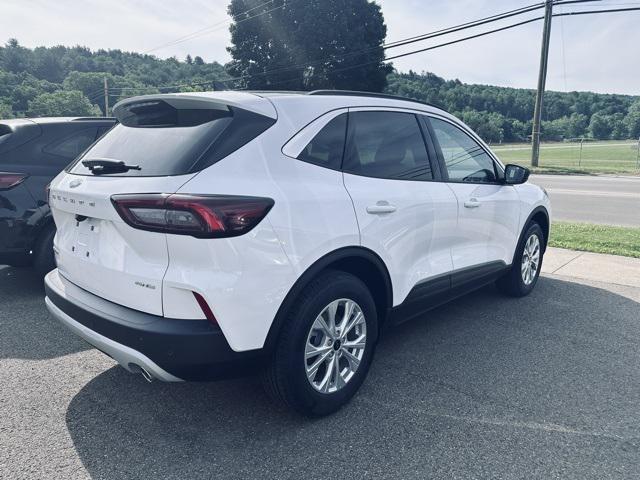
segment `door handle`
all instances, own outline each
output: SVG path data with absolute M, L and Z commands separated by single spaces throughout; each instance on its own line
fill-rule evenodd
M 470 198 L 470 199 L 464 202 L 464 207 L 467 208 L 477 208 L 481 206 L 481 203 L 475 198 Z
M 367 213 L 372 214 L 379 214 L 392 213 L 396 211 L 396 206 L 392 205 L 385 201 L 378 201 L 375 205 L 369 206 L 366 209 Z

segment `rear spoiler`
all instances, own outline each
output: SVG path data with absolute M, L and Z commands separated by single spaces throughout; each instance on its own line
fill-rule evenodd
M 113 113 L 120 122 L 121 118 L 133 104 L 158 101 L 166 103 L 179 110 L 212 110 L 229 111 L 229 106 L 245 110 L 273 119 L 277 119 L 277 113 L 275 108 L 269 100 L 248 92 L 223 91 L 221 92 L 183 93 L 148 95 L 132 97 L 119 102 L 114 106 Z

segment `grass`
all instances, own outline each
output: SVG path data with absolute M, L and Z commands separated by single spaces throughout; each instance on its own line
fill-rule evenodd
M 625 227 L 564 222 L 557 222 L 552 224 L 550 246 L 590 252 L 611 254 L 631 257 L 640 258 L 640 228 Z
M 640 169 L 638 165 L 638 142 L 626 141 L 598 141 L 596 142 L 584 142 L 581 151 L 580 143 L 548 143 L 541 145 L 539 167 L 533 170 L 537 173 L 562 173 L 593 174 L 600 173 L 623 174 L 633 174 L 640 175 Z M 531 155 L 531 146 L 527 144 L 504 144 L 492 146 L 492 149 L 504 163 L 514 163 L 529 167 Z

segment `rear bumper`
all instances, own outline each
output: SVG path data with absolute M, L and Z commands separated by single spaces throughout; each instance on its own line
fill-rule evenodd
M 220 329 L 203 320 L 191 320 L 171 319 L 143 313 L 108 301 L 81 289 L 64 278 L 56 268 L 45 277 L 46 304 L 51 314 L 73 332 L 98 349 L 107 354 L 129 371 L 138 372 L 141 367 L 152 377 L 163 381 L 206 380 L 231 377 L 254 372 L 264 358 L 264 351 L 258 350 L 237 353 L 231 349 Z

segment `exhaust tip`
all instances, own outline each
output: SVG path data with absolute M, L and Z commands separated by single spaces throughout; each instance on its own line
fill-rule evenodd
M 144 379 L 148 381 L 150 383 L 152 382 L 154 378 L 147 370 L 137 364 L 131 363 L 129 365 L 130 370 L 134 373 L 138 373 L 142 375 Z

